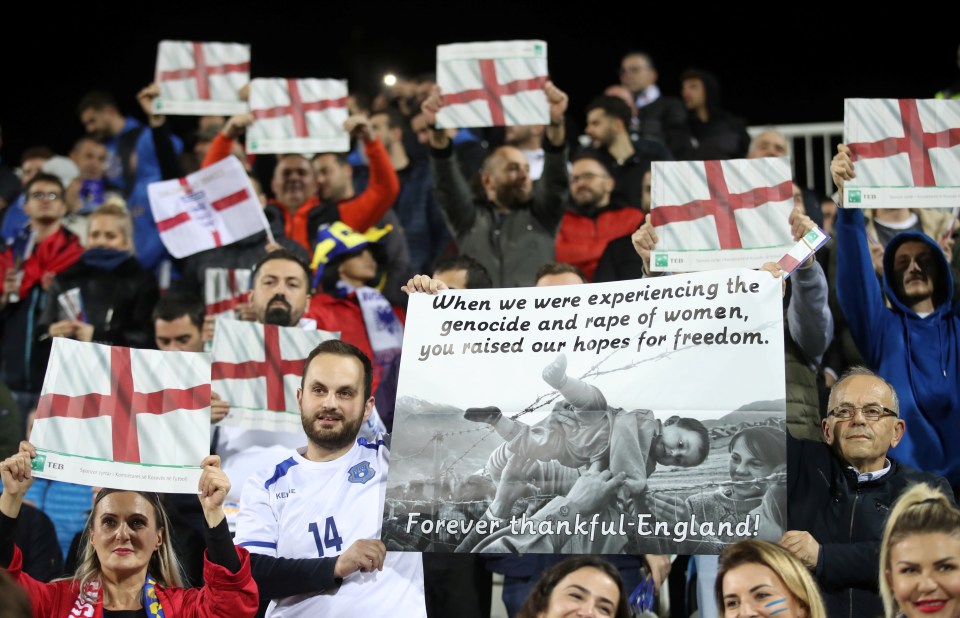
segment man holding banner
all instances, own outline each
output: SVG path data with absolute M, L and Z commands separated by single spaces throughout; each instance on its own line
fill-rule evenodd
M 372 443 L 357 437 L 361 427 L 373 412 L 372 363 L 357 347 L 332 339 L 317 346 L 306 360 L 298 401 L 307 444 L 283 462 L 260 471 L 245 486 L 238 520 L 236 542 L 252 552 L 254 577 L 264 598 L 273 598 L 266 615 L 274 617 L 312 615 L 320 616 L 377 615 L 389 606 L 395 615 L 413 618 L 425 616 L 421 556 L 415 553 L 387 553 L 379 538 L 389 460 L 389 443 L 380 436 Z

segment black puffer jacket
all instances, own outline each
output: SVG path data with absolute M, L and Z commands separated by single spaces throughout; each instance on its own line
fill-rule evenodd
M 820 543 L 821 551 L 815 574 L 823 592 L 829 618 L 872 616 L 883 616 L 883 607 L 878 591 L 879 555 L 884 526 L 892 504 L 914 483 L 926 483 L 938 488 L 952 499 L 953 493 L 946 480 L 933 474 L 918 471 L 892 460 L 890 472 L 876 480 L 859 483 L 857 474 L 833 453 L 830 447 L 823 443 L 794 439 L 788 435 L 788 529 L 807 531 Z
M 83 257 L 69 268 L 55 278 L 48 289 L 46 303 L 37 329 L 44 334 L 51 324 L 66 318 L 58 301 L 59 295 L 79 287 L 86 322 L 94 326 L 93 342 L 137 348 L 154 348 L 153 326 L 151 318 L 153 308 L 159 298 L 157 282 L 151 273 L 144 271 L 134 256 L 130 256 L 113 270 L 100 270 L 86 263 Z

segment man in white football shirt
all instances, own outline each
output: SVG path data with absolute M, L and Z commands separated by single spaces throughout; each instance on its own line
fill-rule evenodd
M 417 618 L 426 616 L 421 555 L 416 553 L 387 553 L 380 537 L 389 455 L 388 446 L 381 435 L 374 443 L 356 436 L 373 409 L 371 361 L 357 348 L 337 339 L 321 343 L 308 357 L 298 398 L 307 445 L 285 460 L 252 476 L 244 487 L 237 523 L 236 543 L 251 551 L 253 573 L 263 599 L 272 599 L 266 616 L 376 616 L 388 609 L 392 615 Z

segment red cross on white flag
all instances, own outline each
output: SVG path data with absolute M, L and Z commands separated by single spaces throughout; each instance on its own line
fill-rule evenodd
M 845 104 L 844 127 L 844 141 L 850 147 L 857 177 L 845 183 L 844 201 L 846 206 L 864 208 L 953 207 L 960 203 L 960 100 L 872 99 L 846 99 Z
M 252 269 L 214 268 L 207 268 L 204 273 L 204 285 L 205 313 L 209 316 L 222 316 L 229 319 L 236 319 L 236 307 L 240 304 L 246 302 L 251 285 Z
M 251 83 L 249 103 L 256 122 L 249 128 L 246 145 L 250 153 L 294 153 L 345 152 L 349 150 L 349 136 L 342 126 L 348 115 L 347 104 L 348 90 L 346 80 L 324 79 L 272 79 L 254 79 Z
M 528 125 L 544 125 L 549 123 L 549 104 L 543 90 L 547 77 L 547 46 L 543 40 L 440 45 L 437 49 L 437 81 L 442 92 L 444 106 L 437 115 L 437 127 L 474 127 Z
M 241 163 L 234 157 L 229 157 L 183 178 L 148 184 L 148 195 L 153 216 L 162 241 L 172 256 L 179 258 L 234 242 L 269 228 L 257 195 Z
M 652 202 L 651 219 L 659 238 L 657 249 L 651 256 L 651 268 L 656 271 L 691 271 L 733 267 L 757 268 L 764 262 L 778 260 L 793 244 L 788 218 L 794 204 L 789 158 L 762 158 L 747 160 L 669 162 L 654 162 L 652 168 Z
M 42 477 L 96 486 L 184 493 L 196 492 L 200 460 L 209 453 L 210 358 L 204 354 L 141 350 L 55 338 L 30 440 L 44 457 L 35 466 Z
M 213 350 L 212 378 L 215 391 L 231 404 L 231 412 L 222 422 L 226 426 L 234 426 L 272 431 L 302 432 L 302 428 L 296 392 L 300 385 L 305 360 L 314 347 L 323 341 L 338 338 L 337 333 L 232 320 L 220 318 L 216 322 Z
M 154 103 L 154 110 L 158 113 L 176 115 L 231 115 L 246 112 L 247 104 L 240 99 L 240 91 L 250 80 L 250 46 L 245 44 L 183 41 L 161 41 L 158 47 L 155 80 L 160 88 L 160 95 Z

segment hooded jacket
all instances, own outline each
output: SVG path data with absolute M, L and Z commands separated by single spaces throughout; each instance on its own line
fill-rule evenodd
M 884 255 L 884 290 L 892 306 L 885 306 L 881 289 L 873 270 L 865 233 L 863 215 L 860 210 L 842 209 L 838 212 L 837 231 L 838 301 L 848 321 L 851 333 L 867 364 L 894 387 L 900 402 L 900 416 L 905 420 L 907 429 L 904 438 L 890 454 L 912 467 L 943 476 L 955 487 L 960 486 L 960 421 L 960 321 L 957 307 L 952 306 L 953 284 L 951 272 L 945 257 L 935 240 L 914 230 L 898 234 L 888 243 Z M 910 240 L 922 242 L 930 247 L 936 266 L 930 276 L 933 281 L 935 309 L 930 316 L 921 317 L 901 301 L 896 292 L 903 284 L 897 284 L 893 266 L 896 250 Z

